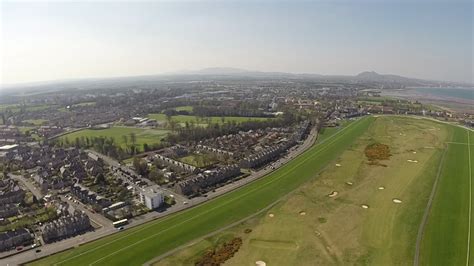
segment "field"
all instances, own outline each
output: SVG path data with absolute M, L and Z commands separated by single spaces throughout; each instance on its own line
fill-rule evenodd
M 8 110 L 12 112 L 13 113 L 17 113 L 21 111 L 22 107 L 20 104 L 0 104 L 0 113 Z M 53 106 L 45 104 L 44 104 L 42 105 L 32 105 L 24 106 L 24 110 L 32 112 L 33 111 L 37 111 L 49 109 L 49 108 Z
M 474 248 L 472 239 L 472 229 L 474 225 L 472 217 L 472 191 L 473 187 L 472 176 L 472 168 L 474 165 L 474 133 L 465 129 L 457 127 L 449 127 L 452 132 L 451 141 L 447 143 L 447 150 L 432 207 L 425 230 L 425 234 L 422 243 L 420 255 L 420 265 L 473 265 L 474 261 Z M 469 264 L 467 261 L 469 255 Z
M 174 108 L 176 111 L 185 111 L 192 112 L 193 110 L 193 106 L 182 106 Z
M 204 167 L 212 164 L 216 162 L 215 158 L 211 158 L 214 156 L 210 156 L 207 154 L 192 154 L 187 156 L 179 158 L 178 160 L 185 163 L 198 167 Z
M 242 237 L 244 246 L 225 265 L 255 265 L 256 261 L 262 260 L 271 265 L 413 265 L 417 235 L 438 170 L 448 140 L 468 143 L 465 129 L 424 120 L 384 116 L 377 118 L 366 133 L 351 148 L 347 150 L 317 178 L 299 188 L 286 199 L 261 215 L 211 237 L 202 240 L 156 263 L 155 265 L 189 265 L 194 263 L 205 251 L 233 237 Z M 439 183 L 428 225 L 424 233 L 420 265 L 466 265 L 467 239 L 469 212 L 467 160 L 467 145 L 449 144 L 449 149 L 444 164 L 446 168 L 443 172 L 459 174 L 460 180 L 447 179 L 448 184 Z M 390 157 L 380 162 L 387 166 L 371 165 L 364 151 L 374 143 L 386 144 L 390 149 Z M 401 203 L 395 203 L 393 199 L 399 199 Z
M 190 123 L 195 123 L 196 125 L 205 126 L 209 123 L 216 123 L 220 124 L 224 123 L 228 121 L 234 121 L 238 123 L 249 121 L 263 121 L 274 118 L 260 117 L 205 117 L 201 118 L 197 116 L 189 115 L 177 115 L 170 118 L 174 120 L 182 125 L 187 122 Z M 152 119 L 156 119 L 157 121 L 166 122 L 167 118 L 165 114 L 149 114 L 148 117 Z
M 76 138 L 86 137 L 90 138 L 95 137 L 101 137 L 114 138 L 116 144 L 117 144 L 124 148 L 128 145 L 131 145 L 131 139 L 130 134 L 134 133 L 136 136 L 136 144 L 137 148 L 141 151 L 143 150 L 143 144 L 146 143 L 150 145 L 153 144 L 158 143 L 170 132 L 166 130 L 148 129 L 125 127 L 113 127 L 105 129 L 86 129 L 67 134 L 60 137 L 63 140 L 68 139 L 72 144 Z M 127 143 L 125 143 L 124 135 L 127 137 Z
M 124 265 L 140 265 L 162 254 L 221 228 L 241 220 L 264 209 L 272 203 L 281 198 L 315 176 L 330 162 L 336 158 L 338 154 L 351 147 L 354 141 L 367 130 L 375 118 L 367 117 L 350 124 L 296 158 L 276 171 L 246 186 L 203 204 L 185 211 L 113 235 L 49 257 L 32 263 L 34 265 Z
M 36 126 L 40 126 L 47 122 L 48 122 L 48 120 L 42 119 L 28 119 L 30 120 L 25 120 L 22 122 L 29 123 L 30 123 Z

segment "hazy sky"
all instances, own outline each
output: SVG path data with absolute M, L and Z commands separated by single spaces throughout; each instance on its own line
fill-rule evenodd
M 473 5 L 471 1 L 376 1 L 298 1 L 277 2 L 273 1 L 165 2 L 100 2 L 5 2 L 0 0 L 1 16 L 1 84 L 73 78 L 142 75 L 184 70 L 192 70 L 209 67 L 237 67 L 251 70 L 330 74 L 355 74 L 368 70 L 436 80 L 473 81 Z

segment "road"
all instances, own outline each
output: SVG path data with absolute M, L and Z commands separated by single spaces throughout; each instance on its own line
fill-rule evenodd
M 96 155 L 100 158 L 107 164 L 112 167 L 112 168 L 117 174 L 119 178 L 133 186 L 136 192 L 138 192 L 141 190 L 140 186 L 135 184 L 135 178 L 131 179 L 126 175 L 122 173 L 122 171 L 131 174 L 129 175 L 134 176 L 147 183 L 149 186 L 156 185 L 155 183 L 150 180 L 146 178 L 141 177 L 133 170 L 127 166 L 119 163 L 119 162 L 112 158 L 94 151 L 92 150 L 87 150 L 85 151 Z M 163 187 L 159 187 L 163 190 L 169 194 L 167 195 L 173 195 L 177 203 L 183 203 L 189 200 L 181 195 L 177 194 L 173 191 Z M 119 168 L 121 171 L 115 171 Z
M 29 190 L 30 190 L 33 195 L 36 196 L 37 199 L 41 199 L 44 196 L 42 192 L 29 180 L 20 175 L 10 174 L 12 173 L 8 174 L 9 177 L 20 182 Z
M 314 144 L 317 137 L 317 132 L 314 127 L 304 142 L 298 146 L 292 148 L 286 156 L 273 163 L 274 169 L 267 167 L 257 171 L 253 172 L 247 177 L 224 186 L 217 189 L 213 192 L 209 192 L 205 196 L 188 199 L 171 191 L 168 192 L 174 195 L 177 203 L 166 210 L 162 212 L 150 212 L 129 220 L 130 224 L 126 226 L 126 229 L 140 225 L 151 221 L 195 206 L 222 195 L 228 192 L 236 189 L 260 178 L 274 171 L 306 150 Z M 42 252 L 36 253 L 34 249 L 26 251 L 14 256 L 6 258 L 0 261 L 0 265 L 17 265 L 22 264 L 72 248 L 84 243 L 92 241 L 118 232 L 118 230 L 109 226 L 104 226 L 94 231 L 58 242 L 46 245 L 40 248 Z M 121 167 L 125 170 L 133 171 L 127 167 L 121 165 L 112 158 L 93 152 L 95 154 L 101 157 L 105 163 L 115 167 Z M 98 218 L 95 218 L 99 224 L 102 221 Z M 94 214 L 89 217 L 95 217 L 100 214 Z M 184 201 L 187 201 L 185 205 Z

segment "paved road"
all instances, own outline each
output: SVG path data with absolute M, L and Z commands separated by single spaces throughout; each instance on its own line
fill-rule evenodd
M 101 227 L 109 228 L 113 228 L 112 221 L 111 221 L 100 214 L 92 211 L 85 205 L 78 201 L 76 202 L 72 199 L 73 200 L 69 200 L 66 196 L 60 195 L 59 196 L 63 202 L 66 202 L 76 210 L 82 211 L 86 213 L 92 222 L 96 224 Z
M 92 150 L 87 150 L 87 151 L 100 157 L 103 161 L 114 169 L 119 169 L 132 175 L 132 176 L 139 177 L 142 181 L 146 182 L 150 186 L 157 185 L 149 179 L 140 177 L 136 172 L 127 166 L 121 164 L 113 158 L 107 156 L 96 152 Z M 124 174 L 121 173 L 121 171 L 117 171 L 118 177 L 124 181 L 132 185 L 137 193 L 142 189 L 134 183 L 135 181 Z M 165 191 L 169 195 L 173 195 L 177 203 L 183 203 L 188 201 L 189 199 L 181 195 L 175 193 L 175 192 L 164 187 L 160 188 Z
M 267 167 L 258 171 L 252 172 L 250 176 L 219 188 L 213 192 L 207 193 L 207 198 L 206 196 L 189 199 L 171 192 L 177 200 L 177 203 L 163 212 L 151 212 L 134 218 L 130 220 L 130 224 L 125 227 L 127 228 L 134 227 L 171 214 L 180 211 L 187 209 L 224 194 L 235 189 L 251 182 L 277 169 L 287 162 L 303 152 L 314 144 L 317 136 L 317 131 L 313 128 L 305 141 L 297 147 L 292 148 L 286 156 L 277 161 L 272 164 L 275 169 L 271 169 L 271 167 Z M 0 265 L 16 265 L 21 264 L 62 251 L 71 248 L 75 247 L 81 244 L 95 240 L 119 232 L 114 227 L 101 227 L 93 232 L 89 232 L 85 234 L 54 243 L 46 245 L 40 248 L 41 252 L 37 253 L 33 250 L 26 251 L 14 256 L 0 260 Z M 116 161 L 106 156 L 92 152 L 103 158 L 106 163 L 118 167 L 123 167 Z M 184 205 L 184 200 L 188 201 Z M 101 220 L 97 218 L 99 224 Z
M 21 182 L 28 190 L 30 190 L 37 199 L 41 199 L 43 197 L 43 193 L 29 180 L 20 175 L 11 174 L 11 173 L 7 175 L 11 178 Z

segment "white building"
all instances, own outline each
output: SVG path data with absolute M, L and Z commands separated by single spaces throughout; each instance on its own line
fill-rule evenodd
M 163 202 L 164 200 L 163 191 L 157 186 L 151 186 L 141 190 L 140 195 L 140 199 L 143 204 L 150 209 L 155 209 L 159 207 Z

